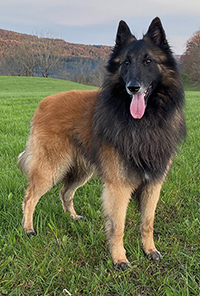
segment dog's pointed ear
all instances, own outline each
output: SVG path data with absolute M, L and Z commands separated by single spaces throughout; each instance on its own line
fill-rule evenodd
M 151 23 L 149 27 L 147 32 L 144 37 L 146 37 L 150 38 L 152 42 L 158 46 L 168 48 L 169 50 L 169 46 L 167 41 L 165 32 L 161 23 L 161 22 L 160 18 L 156 17 Z
M 137 39 L 132 35 L 132 34 L 127 24 L 122 19 L 119 23 L 116 39 L 116 46 L 119 47 L 128 43 L 130 43 L 135 40 Z

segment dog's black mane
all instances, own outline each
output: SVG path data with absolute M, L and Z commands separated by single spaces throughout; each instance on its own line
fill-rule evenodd
M 144 115 L 142 119 L 134 119 L 131 115 L 129 110 L 131 99 L 126 91 L 125 86 L 120 79 L 118 73 L 118 68 L 113 61 L 117 55 L 116 49 L 108 62 L 107 71 L 107 75 L 103 85 L 102 90 L 98 98 L 98 102 L 96 108 L 93 123 L 93 131 L 94 129 L 93 140 L 94 150 L 100 152 L 100 148 L 103 143 L 114 146 L 129 171 L 134 168 L 142 175 L 146 174 L 151 179 L 160 179 L 165 175 L 168 163 L 175 152 L 178 144 L 186 132 L 184 117 L 182 111 L 184 100 L 184 93 L 180 77 L 173 57 L 168 58 L 169 64 L 164 67 L 170 71 L 173 63 L 173 77 L 168 84 L 160 82 L 149 98 L 147 107 Z M 98 158 L 98 153 L 94 156 Z M 175 115 L 176 111 L 178 115 Z

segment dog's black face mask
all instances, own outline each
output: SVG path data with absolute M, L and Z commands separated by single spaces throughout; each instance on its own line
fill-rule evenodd
M 118 63 L 118 69 L 121 82 L 124 86 L 127 93 L 130 97 L 130 112 L 133 118 L 137 119 L 141 119 L 144 115 L 148 100 L 154 90 L 161 79 L 162 74 L 159 68 L 159 61 L 157 57 L 159 55 L 154 55 L 155 49 L 162 56 L 163 49 L 168 50 L 169 48 L 165 36 L 165 34 L 159 19 L 155 18 L 152 22 L 146 34 L 142 40 L 137 40 L 131 33 L 129 28 L 125 22 L 121 21 L 119 25 L 114 53 L 119 58 L 114 60 Z
M 149 53 L 149 47 L 147 43 L 143 40 L 133 41 L 128 47 L 123 60 L 120 67 L 120 76 L 124 83 L 127 93 L 131 96 L 130 112 L 133 118 L 138 119 L 142 118 L 145 112 L 145 109 L 147 105 L 148 99 L 160 78 L 160 72 L 157 64 L 153 58 Z

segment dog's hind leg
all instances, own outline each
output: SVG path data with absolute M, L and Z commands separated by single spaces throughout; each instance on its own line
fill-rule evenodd
M 53 158 L 48 150 L 40 149 L 40 154 L 35 149 L 35 153 L 31 160 L 29 161 L 26 169 L 28 178 L 30 182 L 28 187 L 26 193 L 23 204 L 23 220 L 22 224 L 24 229 L 28 235 L 36 235 L 33 225 L 33 214 L 36 206 L 41 196 L 45 194 L 48 191 L 61 180 L 62 176 L 68 171 L 71 163 L 71 156 L 67 154 L 65 158 L 61 158 L 57 157 L 56 161 L 53 161 Z
M 33 222 L 33 216 L 34 210 L 41 196 L 45 194 L 53 185 L 53 177 L 51 172 L 49 171 L 42 172 L 37 169 L 35 169 L 31 175 L 30 178 L 30 182 L 28 187 L 26 191 L 26 193 L 23 204 L 23 222 L 22 220 L 23 227 L 29 237 L 31 235 L 36 235 L 36 232 L 34 231 Z
M 61 199 L 64 212 L 68 211 L 70 212 L 70 216 L 74 219 L 83 219 L 83 217 L 78 215 L 77 214 L 74 208 L 73 202 L 73 198 L 76 190 L 87 182 L 90 178 L 92 176 L 93 170 L 90 168 L 86 170 L 85 167 L 81 167 L 80 165 L 72 167 L 63 180 L 64 185 L 63 186 L 60 191 L 60 197 Z
M 158 183 L 156 184 L 149 184 L 145 186 L 141 194 L 141 226 L 142 246 L 144 251 L 149 259 L 153 259 L 159 261 L 162 257 L 160 253 L 156 248 L 154 243 L 153 232 L 153 228 L 155 212 L 161 189 L 162 183 Z

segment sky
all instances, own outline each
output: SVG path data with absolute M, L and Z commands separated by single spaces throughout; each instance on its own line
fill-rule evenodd
M 196 30 L 200 29 L 200 0 L 0 0 L 0 28 L 21 33 L 32 34 L 38 33 L 44 31 L 49 31 L 52 37 L 58 37 L 68 42 L 84 44 L 114 46 L 118 24 L 120 20 L 124 20 L 129 26 L 133 34 L 139 39 L 146 33 L 149 25 L 153 18 L 157 16 L 161 19 L 164 28 L 170 45 L 175 54 L 183 54 L 186 42 Z

